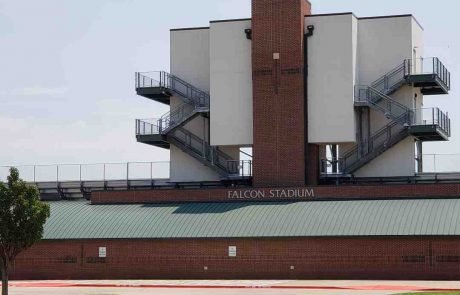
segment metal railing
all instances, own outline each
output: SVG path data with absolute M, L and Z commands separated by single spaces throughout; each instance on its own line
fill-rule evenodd
M 434 173 L 460 173 L 460 154 L 422 154 L 423 171 L 419 174 Z M 340 168 L 336 174 L 332 173 L 333 169 L 333 165 L 340 166 L 340 159 L 335 159 L 330 156 L 324 159 L 321 159 L 321 173 L 324 175 L 341 175 Z
M 148 88 L 159 87 L 171 90 L 184 98 L 184 103 L 166 113 L 159 119 L 136 119 L 136 135 L 150 135 L 161 134 L 168 135 L 168 139 L 173 141 L 183 147 L 185 152 L 203 161 L 208 165 L 214 168 L 219 172 L 228 176 L 248 176 L 252 175 L 252 161 L 237 161 L 222 151 L 217 147 L 211 146 L 203 139 L 189 131 L 180 127 L 182 123 L 189 119 L 195 114 L 199 112 L 209 112 L 210 100 L 209 94 L 197 88 L 174 75 L 162 71 L 160 72 L 152 72 L 136 73 L 136 89 L 141 88 Z
M 143 88 L 154 88 L 158 87 L 171 90 L 181 96 L 188 101 L 188 102 L 197 106 L 209 107 L 209 99 L 210 97 L 208 93 L 199 89 L 191 84 L 176 76 L 163 71 L 154 71 L 150 72 L 137 72 L 135 76 L 136 77 L 135 81 L 136 89 Z
M 190 118 L 201 110 L 191 108 L 188 104 L 182 104 L 181 106 L 175 109 L 170 113 L 168 113 L 161 118 L 143 119 L 135 119 L 136 135 L 153 135 L 162 134 L 166 135 L 168 132 L 184 123 L 188 119 Z
M 371 84 L 371 86 L 380 92 L 388 95 L 396 90 L 401 86 L 406 83 L 406 79 L 411 76 L 422 75 L 436 75 L 449 91 L 451 86 L 451 75 L 443 63 L 436 57 L 427 58 L 407 59 L 402 63 Z
M 228 163 L 235 160 L 234 159 L 215 146 L 210 146 L 208 142 L 184 128 L 178 127 L 173 130 L 168 136 L 184 147 L 186 152 L 187 152 L 196 158 L 201 159 L 207 164 L 211 167 L 215 167 L 219 173 L 227 175 L 232 174 L 228 169 L 229 169 Z
M 192 117 L 196 114 L 202 112 L 209 112 L 209 107 L 204 106 L 194 105 L 183 103 L 162 116 L 158 121 L 159 129 L 159 133 L 165 134 L 169 131 L 176 127 L 181 125 Z
M 355 102 L 364 103 L 384 113 L 386 117 L 401 124 L 410 123 L 412 115 L 412 111 L 407 107 L 401 103 L 397 102 L 387 95 L 379 91 L 371 86 L 359 86 L 355 86 Z
M 355 102 L 364 104 L 380 111 L 389 119 L 393 121 L 385 126 L 374 134 L 367 140 L 358 139 L 358 143 L 344 153 L 340 159 L 322 159 L 320 164 L 322 173 L 329 173 L 329 171 L 339 171 L 339 173 L 348 173 L 356 167 L 382 152 L 408 135 L 408 131 L 406 127 L 410 126 L 429 125 L 434 125 L 443 130 L 449 137 L 451 134 L 451 124 L 448 114 L 444 113 L 437 108 L 428 109 L 412 110 L 404 105 L 392 99 L 389 95 L 405 84 L 410 76 L 421 75 L 436 75 L 450 90 L 450 73 L 440 61 L 438 58 L 422 58 L 418 59 L 408 59 L 368 86 L 355 86 Z
M 21 177 L 24 181 L 32 183 L 87 182 L 118 181 L 155 180 L 168 180 L 170 171 L 170 161 L 159 161 L 157 162 L 138 162 L 116 163 L 100 163 L 78 164 L 60 164 L 38 165 L 10 165 L 0 166 L 0 182 L 6 182 L 10 168 L 14 167 L 18 169 Z M 252 177 L 252 161 L 248 160 L 225 160 L 219 152 L 216 157 L 220 157 L 220 162 L 227 172 L 229 176 L 236 177 Z
M 160 132 L 159 119 L 136 119 L 135 124 L 136 128 L 136 135 L 151 135 L 160 134 Z
M 166 72 L 162 72 L 158 71 L 156 72 L 136 72 L 135 75 L 135 85 L 136 89 L 141 88 L 152 88 L 157 87 L 170 88 L 169 85 L 171 85 L 171 80 L 169 76 Z
M 136 135 L 144 134 L 137 132 L 145 129 L 151 131 L 147 134 L 166 134 L 177 126 L 179 126 L 189 119 L 195 114 L 201 112 L 209 112 L 210 101 L 209 94 L 199 89 L 179 78 L 166 72 L 156 72 L 136 73 L 136 88 L 142 88 L 159 87 L 171 90 L 183 97 L 185 102 L 161 116 L 161 118 L 154 121 L 150 120 L 136 120 Z
M 355 144 L 352 148 L 345 152 L 343 154 L 339 159 L 322 159 L 321 162 L 322 173 L 328 173 L 327 167 L 331 167 L 334 165 L 339 174 L 348 173 L 359 166 L 364 161 L 381 153 L 405 137 L 408 133 L 406 126 L 402 125 L 397 122 L 391 122 L 373 134 L 368 140 L 364 140 L 358 144 Z
M 460 173 L 460 154 L 424 154 L 422 157 L 423 169 L 423 173 Z
M 399 124 L 404 120 L 396 118 L 394 121 L 388 124 L 372 135 L 368 140 L 364 140 L 360 143 L 355 145 L 343 154 L 340 159 L 322 159 L 320 165 L 323 174 L 329 174 L 334 165 L 339 174 L 346 173 L 363 159 L 372 155 L 380 153 L 403 138 L 408 134 L 407 125 Z M 423 109 L 417 109 L 410 112 L 410 126 L 434 125 L 443 130 L 449 137 L 451 134 L 451 121 L 448 116 L 437 108 L 427 108 Z M 407 118 L 407 114 L 401 114 L 402 117 Z
M 417 109 L 413 111 L 413 116 L 411 124 L 416 126 L 423 125 L 435 125 L 439 128 L 443 130 L 450 138 L 451 134 L 451 121 L 447 113 L 442 112 L 439 108 L 425 108 L 421 109 Z
M 21 178 L 28 182 L 56 182 L 109 181 L 132 180 L 140 180 L 169 179 L 170 162 L 160 161 L 158 162 L 138 162 L 116 163 L 101 163 L 79 164 L 62 164 L 40 165 L 14 165 L 0 166 L 0 181 L 6 181 L 10 168 L 15 166 L 19 170 Z
M 370 86 L 378 91 L 387 95 L 395 91 L 405 83 L 406 73 L 407 72 L 406 67 L 406 63 L 404 62 L 399 65 L 371 84 Z
M 451 74 L 440 60 L 436 57 L 432 57 L 428 58 L 407 59 L 405 62 L 405 76 L 418 75 L 436 75 L 446 86 L 450 91 L 451 81 Z
M 402 104 L 395 101 L 390 97 L 369 86 L 356 86 L 355 93 L 355 102 L 364 103 L 371 107 L 379 110 L 384 113 L 386 117 L 396 122 L 413 126 L 422 125 L 436 125 L 443 130 L 446 134 L 451 135 L 451 122 L 448 114 L 443 112 L 438 108 L 425 108 L 412 110 Z
M 251 177 L 252 175 L 252 161 L 250 160 L 239 160 L 241 161 L 236 160 L 232 160 L 227 162 L 227 170 L 230 176 Z

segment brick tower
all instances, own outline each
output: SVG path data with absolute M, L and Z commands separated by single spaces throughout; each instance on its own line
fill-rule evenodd
M 309 149 L 307 145 L 306 106 L 304 91 L 304 15 L 311 15 L 311 4 L 305 0 L 252 0 L 252 53 L 254 132 L 253 158 L 254 156 L 253 179 L 255 187 L 303 186 L 307 183 L 312 184 L 307 178 L 308 171 L 313 170 L 307 163 Z M 312 159 L 313 165 L 319 165 Z

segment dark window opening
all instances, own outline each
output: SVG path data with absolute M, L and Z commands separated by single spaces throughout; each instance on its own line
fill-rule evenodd
M 436 258 L 436 262 L 443 263 L 459 263 L 460 261 L 460 256 L 437 256 Z
M 406 263 L 424 263 L 425 261 L 425 256 L 418 255 L 415 255 L 411 256 L 402 256 L 402 261 Z
M 106 263 L 106 258 L 94 257 L 87 257 L 86 262 L 88 263 L 95 264 L 102 263 Z

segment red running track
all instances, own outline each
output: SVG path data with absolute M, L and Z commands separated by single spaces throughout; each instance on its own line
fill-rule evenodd
M 49 282 L 43 281 L 38 281 L 34 282 L 13 282 L 8 285 L 13 288 L 17 287 L 26 288 L 70 288 L 74 287 L 105 288 L 160 288 L 203 289 L 287 289 L 297 289 L 320 290 L 346 290 L 363 291 L 367 290 L 372 291 L 420 291 L 431 292 L 454 291 L 460 291 L 459 289 L 445 288 L 428 288 L 419 286 L 403 285 L 369 285 L 347 286 L 326 286 L 304 285 L 205 285 L 195 285 L 179 284 L 175 285 L 171 284 L 118 284 L 96 283 Z

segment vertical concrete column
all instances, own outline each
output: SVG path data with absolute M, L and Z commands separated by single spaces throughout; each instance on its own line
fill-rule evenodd
M 311 4 L 305 0 L 252 0 L 252 54 L 253 86 L 254 133 L 253 156 L 254 161 L 253 174 L 253 182 L 255 187 L 291 186 L 303 186 L 306 182 L 306 156 L 308 152 L 305 147 L 306 135 L 304 106 L 304 52 L 303 48 L 304 28 L 304 16 L 311 14 Z

